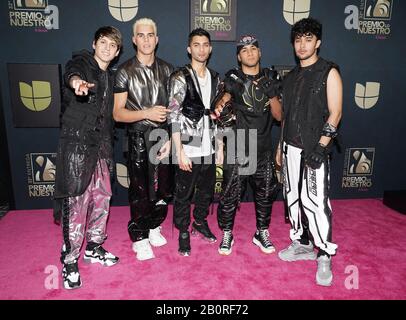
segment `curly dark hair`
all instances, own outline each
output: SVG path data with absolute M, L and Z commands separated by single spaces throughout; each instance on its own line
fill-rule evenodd
M 291 40 L 290 38 L 292 45 L 294 42 L 296 37 L 300 37 L 304 35 L 308 35 L 311 34 L 315 36 L 319 40 L 321 40 L 322 36 L 322 24 L 317 20 L 313 18 L 304 18 L 295 23 L 292 27 L 291 32 Z

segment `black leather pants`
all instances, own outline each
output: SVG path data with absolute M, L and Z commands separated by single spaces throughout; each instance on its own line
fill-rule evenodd
M 206 158 L 211 161 L 211 164 L 204 164 L 203 158 L 200 158 L 200 164 L 196 164 L 195 158 L 190 158 L 193 163 L 192 172 L 185 171 L 177 167 L 175 179 L 176 183 L 176 188 L 174 200 L 174 223 L 176 228 L 183 232 L 187 231 L 191 221 L 190 212 L 192 199 L 194 198 L 195 207 L 193 213 L 194 219 L 200 224 L 207 218 L 209 211 L 209 207 L 213 199 L 216 173 L 216 168 L 213 155 Z
M 129 191 L 129 199 L 131 215 L 131 219 L 128 224 L 128 229 L 130 237 L 133 242 L 148 238 L 149 230 L 160 226 L 167 216 L 168 202 L 171 201 L 173 189 L 173 169 L 171 164 L 162 164 L 154 165 L 149 162 L 148 151 L 150 149 L 146 143 L 143 131 L 129 134 L 128 147 L 129 145 L 128 156 L 128 166 L 130 182 Z
M 249 182 L 254 194 L 254 198 L 256 215 L 256 225 L 257 229 L 268 229 L 271 218 L 271 211 L 273 202 L 276 198 L 278 190 L 278 184 L 271 156 L 271 155 L 258 159 L 257 169 L 254 174 L 248 176 L 238 175 L 238 164 L 228 164 L 224 166 L 222 187 L 223 189 L 218 208 L 218 223 L 221 230 L 231 230 L 233 229 L 236 212 L 239 205 L 241 196 L 245 191 L 247 182 Z

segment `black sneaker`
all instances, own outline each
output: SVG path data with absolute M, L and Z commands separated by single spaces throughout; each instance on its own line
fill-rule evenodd
M 107 251 L 100 245 L 91 249 L 87 247 L 85 251 L 84 257 L 84 261 L 88 263 L 99 263 L 103 265 L 104 266 L 112 266 L 116 264 L 119 260 L 120 259 Z
M 78 264 L 77 260 L 73 260 L 75 261 L 71 263 L 67 263 L 63 264 L 62 275 L 64 288 L 69 290 L 79 288 L 83 285 L 82 284 L 78 268 Z
M 190 256 L 191 249 L 190 242 L 190 236 L 188 231 L 185 232 L 181 232 L 180 231 L 178 241 L 179 239 L 179 247 L 178 251 L 180 255 L 185 256 Z
M 196 235 L 200 234 L 202 238 L 212 243 L 216 242 L 218 240 L 217 239 L 214 234 L 213 234 L 209 228 L 208 224 L 206 220 L 200 224 L 197 224 L 195 220 L 192 224 L 192 235 Z
M 275 252 L 275 248 L 270 240 L 269 236 L 270 237 L 268 229 L 265 229 L 261 230 L 257 230 L 253 238 L 253 243 L 259 247 L 260 247 L 261 251 L 267 254 L 269 254 Z
M 230 255 L 232 251 L 232 247 L 234 243 L 233 235 L 231 230 L 223 230 L 223 236 L 218 250 L 219 254 L 224 255 Z

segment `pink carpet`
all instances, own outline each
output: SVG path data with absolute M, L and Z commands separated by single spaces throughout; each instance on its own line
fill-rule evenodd
M 217 252 L 218 243 L 210 245 L 199 238 L 192 238 L 192 256 L 183 258 L 177 254 L 177 231 L 172 228 L 172 206 L 163 227 L 163 234 L 169 239 L 166 246 L 154 249 L 156 259 L 142 262 L 136 260 L 126 230 L 129 213 L 129 207 L 112 207 L 108 230 L 109 237 L 104 246 L 120 257 L 120 263 L 110 268 L 78 262 L 84 287 L 70 292 L 62 288 L 60 273 L 59 252 L 61 244 L 61 229 L 52 223 L 51 210 L 23 211 L 9 212 L 0 222 L 0 299 L 144 299 L 181 300 L 198 299 L 229 300 L 240 299 L 253 300 L 290 299 L 406 299 L 406 217 L 384 206 L 381 200 L 370 199 L 366 200 L 333 200 L 334 222 L 333 236 L 340 248 L 333 261 L 334 282 L 331 287 L 320 287 L 315 284 L 316 262 L 310 261 L 289 263 L 278 260 L 277 254 L 265 255 L 251 242 L 255 226 L 253 203 L 243 203 L 236 220 L 233 253 L 229 256 L 220 256 Z M 288 236 L 289 226 L 284 223 L 282 202 L 277 202 L 274 207 L 270 231 L 275 245 L 279 251 L 290 243 Z M 211 215 L 208 220 L 215 234 L 220 235 L 215 215 Z M 356 285 L 354 272 L 358 271 L 358 288 L 350 289 L 347 284 Z M 58 277 L 51 277 L 56 270 Z

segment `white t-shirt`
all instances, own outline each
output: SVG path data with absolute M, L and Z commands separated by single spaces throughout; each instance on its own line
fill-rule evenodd
M 203 157 L 208 156 L 214 153 L 211 140 L 209 128 L 209 115 L 205 115 L 200 119 L 199 124 L 203 121 L 203 133 L 202 142 L 200 146 L 183 145 L 184 153 L 189 157 Z M 210 72 L 206 67 L 205 77 L 201 78 L 197 76 L 202 96 L 202 100 L 205 107 L 205 109 L 210 109 L 211 87 L 211 79 Z

